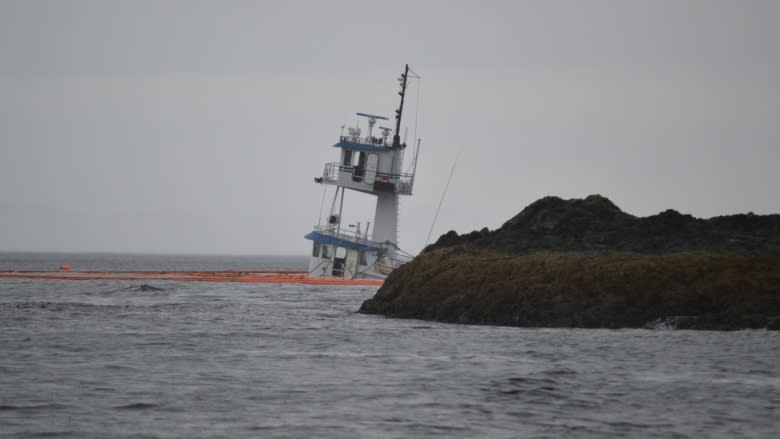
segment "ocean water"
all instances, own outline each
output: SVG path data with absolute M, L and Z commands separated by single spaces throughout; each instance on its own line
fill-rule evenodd
M 649 330 L 528 329 L 444 324 L 355 314 L 362 301 L 373 295 L 377 287 L 353 287 L 152 282 L 160 291 L 141 290 L 139 282 L 0 280 L 0 437 L 280 437 L 384 438 L 475 437 L 692 437 L 780 437 L 780 333 L 761 331 L 712 332 Z M 199 257 L 115 255 L 40 255 L 0 253 L 0 269 L 42 269 L 68 262 L 75 268 L 128 269 L 217 269 L 304 268 L 307 259 L 290 257 Z

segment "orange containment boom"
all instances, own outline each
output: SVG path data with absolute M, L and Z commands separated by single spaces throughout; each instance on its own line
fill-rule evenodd
M 305 271 L 66 271 L 62 270 L 54 271 L 16 271 L 6 270 L 0 272 L 0 280 L 5 279 L 71 280 L 106 280 L 139 281 L 203 282 L 250 283 L 308 284 L 313 285 L 382 285 L 384 281 L 380 279 L 349 279 L 330 277 L 311 276 Z

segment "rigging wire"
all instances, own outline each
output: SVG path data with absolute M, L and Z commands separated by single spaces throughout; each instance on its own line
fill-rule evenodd
M 459 149 L 451 169 L 445 186 L 440 200 L 433 219 L 424 247 L 427 247 L 430 241 L 430 238 L 434 228 L 441 208 L 456 167 L 459 158 L 463 149 L 462 146 Z
M 415 116 L 414 135 L 414 139 L 416 142 L 419 138 L 417 133 L 418 127 L 418 121 L 420 102 L 421 80 L 418 76 L 417 85 L 416 95 Z
M 416 97 L 415 110 L 414 133 L 414 138 L 417 143 L 416 148 L 419 149 L 419 139 L 417 133 L 418 125 L 418 121 L 420 102 L 421 81 L 421 77 L 415 73 L 416 72 L 411 71 L 414 76 L 409 76 L 416 79 Z M 411 161 L 408 166 L 405 172 L 409 173 L 416 161 L 417 154 L 415 154 L 415 160 Z
M 318 220 L 317 225 L 321 227 L 322 214 L 324 207 L 324 203 L 326 195 L 327 187 L 327 185 L 323 184 L 323 193 L 321 203 Z

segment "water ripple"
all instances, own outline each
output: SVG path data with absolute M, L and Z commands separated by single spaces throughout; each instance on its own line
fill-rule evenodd
M 374 287 L 344 287 L 214 284 L 154 284 L 165 291 L 154 291 L 132 282 L 16 282 L 0 283 L 0 430 L 11 437 L 431 437 L 776 437 L 779 421 L 780 334 L 764 331 L 713 332 L 626 330 L 531 329 L 467 326 L 381 318 L 354 313 L 362 301 L 375 293 Z

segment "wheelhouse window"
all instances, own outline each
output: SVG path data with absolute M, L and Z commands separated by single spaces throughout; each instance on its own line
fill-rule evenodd
M 354 166 L 353 171 L 353 181 L 358 181 L 356 182 L 362 181 L 365 171 L 366 162 L 367 158 L 367 154 L 364 152 L 359 152 L 356 166 Z
M 315 241 L 313 245 L 313 249 L 312 256 L 315 257 L 319 257 L 320 255 L 321 247 L 321 243 L 316 241 Z

